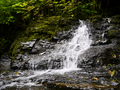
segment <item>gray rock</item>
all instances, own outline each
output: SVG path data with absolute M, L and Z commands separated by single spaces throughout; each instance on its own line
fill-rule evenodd
M 116 86 L 120 84 L 118 83 L 113 81 L 112 80 L 110 85 L 112 86 Z
M 32 40 L 34 41 L 22 42 L 21 43 L 22 49 L 31 49 L 34 45 L 36 43 L 36 39 Z
M 21 62 L 17 60 L 13 60 L 15 61 L 11 63 L 11 68 L 14 69 L 24 69 L 24 66 L 25 62 Z

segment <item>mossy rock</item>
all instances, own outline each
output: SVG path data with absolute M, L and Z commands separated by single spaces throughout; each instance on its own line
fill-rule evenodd
M 103 57 L 102 55 L 103 59 L 102 57 L 102 62 L 107 65 L 110 64 L 116 64 L 114 65 L 120 64 L 119 61 L 120 63 L 120 59 L 119 55 L 120 53 L 117 51 L 119 51 L 117 47 L 113 48 L 115 49 L 109 48 L 104 51 Z
M 120 15 L 117 15 L 112 17 L 112 21 L 110 22 L 115 23 L 120 23 Z
M 103 20 L 102 16 L 100 15 L 95 15 L 97 16 L 92 16 L 90 19 L 93 24 Z
M 99 22 L 103 20 L 102 16 L 101 15 L 97 15 L 90 18 L 92 25 L 93 23 L 94 28 L 98 29 L 99 27 Z
M 27 36 L 31 39 L 37 38 L 35 39 L 39 38 L 37 39 L 42 38 L 48 39 L 49 37 L 49 39 L 53 37 L 56 33 L 57 32 L 61 30 L 65 31 L 63 30 L 69 30 L 70 28 L 71 23 L 72 23 L 70 19 L 72 18 L 65 18 L 67 17 L 63 18 L 65 17 L 56 16 L 52 16 L 52 17 L 43 18 L 34 22 L 32 22 L 26 30 L 24 34 L 26 35 L 24 36 Z M 36 36 L 35 34 L 36 32 Z
M 47 39 L 48 41 L 52 41 L 53 38 L 57 32 L 66 30 L 70 30 L 71 26 L 72 25 L 74 24 L 73 19 L 70 17 L 53 16 L 52 16 L 50 17 L 41 17 L 39 20 L 31 22 L 28 26 L 25 31 L 21 32 L 21 33 L 15 40 L 11 46 L 10 51 L 10 52 L 14 58 L 16 56 L 18 55 L 16 54 L 23 53 L 23 51 L 21 51 L 21 42 L 26 42 L 30 41 L 34 39 L 38 40 L 40 39 L 44 39 L 42 40 Z
M 110 30 L 108 31 L 108 35 L 110 38 L 114 38 L 117 37 L 117 32 L 118 34 L 119 30 Z

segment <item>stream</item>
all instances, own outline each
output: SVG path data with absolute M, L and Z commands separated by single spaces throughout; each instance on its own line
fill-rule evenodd
M 86 64 L 87 62 L 92 56 L 96 54 L 96 55 L 103 50 L 109 47 L 114 46 L 113 44 L 107 45 L 102 48 L 102 46 L 91 46 L 94 42 L 92 38 L 91 33 L 90 26 L 86 25 L 84 21 L 79 20 L 80 25 L 78 27 L 73 34 L 73 38 L 69 40 L 63 40 L 55 44 L 55 48 L 38 54 L 39 55 L 26 55 L 28 56 L 23 58 L 25 59 L 29 59 L 28 64 L 29 62 L 28 69 L 26 70 L 20 70 L 22 69 L 14 70 L 11 69 L 7 71 L 1 71 L 0 78 L 0 90 L 118 90 L 120 89 L 119 84 L 118 82 L 113 81 L 111 76 L 108 73 L 109 68 L 100 67 L 99 64 L 99 60 L 97 60 L 96 65 L 98 62 L 98 68 L 97 66 L 93 67 L 89 64 Z M 10 61 L 6 59 L 7 64 L 10 65 Z M 104 37 L 104 33 L 102 33 L 100 37 Z M 102 41 L 103 43 L 107 40 L 103 39 Z M 2 63 L 5 64 L 5 62 Z M 88 63 L 92 63 L 90 62 L 88 62 Z

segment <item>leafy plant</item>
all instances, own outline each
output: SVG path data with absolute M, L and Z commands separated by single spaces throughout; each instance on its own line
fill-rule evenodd
M 96 13 L 98 13 L 94 10 L 92 10 L 92 6 L 94 5 L 94 2 L 86 3 L 85 4 L 81 2 L 73 3 L 75 2 L 71 1 L 65 2 L 65 0 L 61 0 L 60 2 L 53 0 L 55 1 L 49 0 L 1 0 L 0 3 L 0 14 L 1 18 L 0 19 L 0 23 L 5 24 L 9 24 L 10 22 L 14 23 L 13 22 L 17 21 L 18 18 L 21 18 L 22 20 L 35 19 L 36 15 L 39 16 L 43 15 L 46 16 L 56 15 L 65 16 L 73 16 L 71 17 L 76 16 L 83 15 L 87 14 L 85 15 Z
M 108 72 L 111 76 L 111 77 L 115 75 L 115 70 L 111 71 L 110 69 Z

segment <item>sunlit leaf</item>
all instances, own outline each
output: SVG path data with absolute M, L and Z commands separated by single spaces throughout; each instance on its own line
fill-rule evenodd
M 97 60 L 97 63 L 99 63 L 99 60 Z
M 17 71 L 16 74 L 19 74 Z
M 112 71 L 110 70 L 107 72 L 112 76 L 110 77 L 114 76 L 115 72 L 115 70 Z
M 92 80 L 98 80 L 98 78 L 97 77 L 93 77 Z
M 111 55 L 114 57 L 112 58 L 116 58 L 116 55 L 115 54 Z
M 97 40 L 100 41 L 101 41 L 101 39 Z
M 38 0 L 42 2 L 43 1 L 45 0 Z
M 9 71 L 5 71 L 2 73 L 7 73 Z
M 111 76 L 114 76 L 115 72 L 115 71 L 114 69 L 111 73 Z
M 27 6 L 28 2 L 24 2 L 23 5 L 23 6 Z
M 16 11 L 17 15 L 19 13 L 22 13 L 22 11 Z
M 108 67 L 104 66 L 102 67 L 105 69 Z

